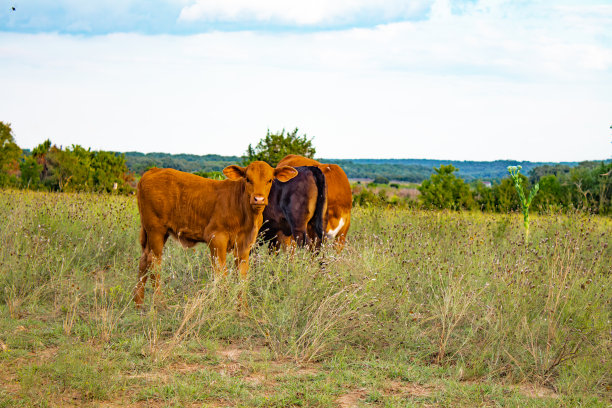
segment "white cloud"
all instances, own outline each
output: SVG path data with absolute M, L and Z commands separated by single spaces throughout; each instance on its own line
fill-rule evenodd
M 441 20 L 445 20 L 451 17 L 452 13 L 451 5 L 450 0 L 435 0 L 431 7 L 430 14 L 430 19 L 439 21 Z
M 287 24 L 306 25 L 329 24 L 344 24 L 358 20 L 376 18 L 389 19 L 410 18 L 423 11 L 431 2 L 431 0 L 406 1 L 396 0 L 381 2 L 377 0 L 312 0 L 307 2 L 295 0 L 197 0 L 194 4 L 188 5 L 182 9 L 179 19 L 185 21 L 244 21 L 271 22 Z
M 541 11 L 528 18 L 517 18 L 512 10 L 486 9 L 479 3 L 458 14 L 443 13 L 445 19 L 394 23 L 367 28 L 305 33 L 214 32 L 189 36 L 117 34 L 91 37 L 0 33 L 0 86 L 6 96 L 0 99 L 0 120 L 12 122 L 19 144 L 30 148 L 47 138 L 64 145 L 75 143 L 102 149 L 204 153 L 239 154 L 270 130 L 298 127 L 312 137 L 321 157 L 417 157 L 489 160 L 507 158 L 538 160 L 574 160 L 604 158 L 611 155 L 609 130 L 612 108 L 612 52 L 605 29 L 582 30 L 581 26 L 599 27 L 610 15 L 555 8 L 554 18 L 541 19 Z

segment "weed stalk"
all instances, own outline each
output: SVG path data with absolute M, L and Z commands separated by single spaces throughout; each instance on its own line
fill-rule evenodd
M 508 170 L 514 182 L 515 187 L 519 196 L 519 200 L 524 218 L 525 238 L 525 243 L 528 243 L 529 237 L 529 208 L 533 199 L 537 193 L 539 189 L 539 183 L 536 183 L 534 187 L 530 191 L 528 198 L 526 198 L 523 189 L 519 175 L 522 166 L 509 166 Z

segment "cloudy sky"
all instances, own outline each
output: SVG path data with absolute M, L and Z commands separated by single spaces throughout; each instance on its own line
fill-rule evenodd
M 77 144 L 103 150 L 239 155 L 270 131 L 299 127 L 300 133 L 313 138 L 319 158 L 424 158 L 470 160 L 575 161 L 612 158 L 612 0 L 603 0 L 231 0 L 0 0 L 0 121 L 10 122 L 19 146 L 30 149 L 48 138 L 59 145 Z

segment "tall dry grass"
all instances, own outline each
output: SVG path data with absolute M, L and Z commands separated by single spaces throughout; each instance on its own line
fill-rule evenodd
M 327 361 L 338 355 L 377 355 L 454 368 L 462 379 L 491 378 L 509 382 L 535 381 L 552 386 L 559 391 L 608 393 L 611 382 L 611 344 L 612 254 L 610 246 L 611 219 L 580 214 L 533 217 L 530 243 L 524 244 L 519 214 L 499 215 L 476 213 L 432 212 L 406 209 L 354 208 L 349 244 L 341 254 L 326 245 L 318 256 L 303 250 L 275 255 L 262 246 L 254 249 L 249 281 L 242 284 L 233 272 L 227 279 L 214 281 L 206 246 L 188 251 L 171 242 L 166 246 L 162 268 L 165 306 L 154 305 L 149 287 L 146 296 L 148 308 L 142 314 L 134 309 L 130 301 L 139 256 L 138 233 L 139 222 L 134 197 L 1 191 L 0 200 L 0 290 L 1 319 L 39 319 L 58 323 L 66 337 L 129 348 L 139 358 L 167 360 L 190 344 L 211 340 L 250 342 L 267 347 L 275 356 L 300 362 Z M 250 311 L 247 317 L 240 314 L 237 297 L 245 284 Z M 0 333 L 0 340 L 7 344 L 7 334 Z

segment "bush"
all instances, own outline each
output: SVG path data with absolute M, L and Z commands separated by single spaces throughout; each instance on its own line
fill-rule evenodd
M 424 181 L 418 189 L 421 193 L 420 199 L 425 207 L 433 208 L 458 210 L 463 209 L 472 209 L 475 204 L 472 194 L 469 187 L 464 181 L 453 174 L 458 169 L 451 165 L 442 165 L 438 168 L 434 168 L 435 172 L 429 179 Z
M 376 184 L 389 184 L 389 179 L 383 176 L 378 176 L 374 178 L 373 183 Z

